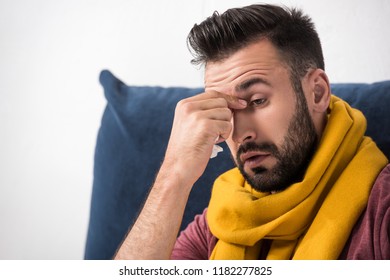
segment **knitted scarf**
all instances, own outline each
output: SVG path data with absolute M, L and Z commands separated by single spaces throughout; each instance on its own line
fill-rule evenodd
M 286 190 L 274 194 L 257 192 L 246 182 L 237 168 L 228 171 L 220 176 L 215 182 L 207 213 L 208 224 L 213 235 L 217 237 L 218 241 L 211 255 L 210 259 L 257 259 L 264 238 L 273 240 L 266 259 L 337 259 L 345 245 L 353 227 L 366 206 L 370 192 L 377 176 L 387 163 L 387 159 L 372 140 L 364 135 L 366 128 L 366 121 L 361 112 L 350 107 L 347 103 L 332 95 L 328 122 L 316 152 L 302 180 L 289 186 Z

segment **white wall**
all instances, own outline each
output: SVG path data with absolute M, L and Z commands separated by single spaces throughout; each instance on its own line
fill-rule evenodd
M 96 136 L 105 102 L 97 79 L 100 69 L 108 68 L 128 83 L 140 85 L 163 85 L 202 86 L 202 72 L 189 64 L 190 56 L 186 47 L 185 39 L 189 30 L 195 22 L 199 22 L 213 11 L 249 4 L 254 1 L 146 0 L 139 1 L 119 0 L 70 0 L 66 1 L 42 0 L 0 0 L 0 251 L 0 259 L 82 259 L 88 220 L 92 180 L 93 156 Z M 332 82 L 372 82 L 390 78 L 390 38 L 388 28 L 390 24 L 390 1 L 384 0 L 363 1 L 351 0 L 331 0 L 325 1 L 268 1 L 301 7 L 313 17 L 322 40 L 328 73 Z

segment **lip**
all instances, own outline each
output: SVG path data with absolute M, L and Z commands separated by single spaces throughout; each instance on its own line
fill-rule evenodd
M 244 166 L 251 168 L 254 168 L 258 166 L 269 156 L 270 156 L 270 153 L 268 153 L 257 151 L 253 151 L 242 154 L 240 157 L 240 159 Z

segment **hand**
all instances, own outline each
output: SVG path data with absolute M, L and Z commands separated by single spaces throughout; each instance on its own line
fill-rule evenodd
M 177 105 L 171 134 L 163 166 L 166 170 L 183 180 L 189 185 L 193 185 L 203 173 L 210 158 L 214 144 L 223 142 L 229 137 L 232 129 L 232 109 L 244 109 L 246 106 L 246 101 L 214 91 L 210 91 L 180 101 Z
M 115 259 L 168 259 L 171 255 L 180 226 L 189 194 L 193 185 L 203 173 L 209 160 L 214 143 L 220 143 L 230 136 L 232 128 L 232 110 L 246 108 L 246 101 L 241 101 L 236 98 L 216 92 L 208 92 L 180 101 L 177 106 L 171 134 L 164 161 L 162 165 L 141 212 L 132 228 L 116 254 Z

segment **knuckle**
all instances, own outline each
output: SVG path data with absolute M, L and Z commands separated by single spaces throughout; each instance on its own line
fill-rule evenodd
M 232 117 L 232 111 L 228 108 L 221 108 L 220 111 L 221 119 L 223 120 L 230 121 L 230 120 Z
M 218 105 L 219 104 L 223 107 L 227 107 L 228 105 L 228 103 L 226 99 L 222 97 L 219 97 L 215 99 L 218 101 Z
M 232 124 L 229 122 L 224 122 L 223 127 L 223 134 L 230 134 L 230 133 L 232 130 Z
M 210 129 L 210 122 L 202 118 L 198 117 L 196 119 L 197 125 L 201 132 L 202 131 L 209 131 Z
M 184 113 L 191 113 L 189 112 L 193 111 L 193 105 L 192 103 L 185 100 L 181 100 L 181 102 L 180 100 L 177 106 L 177 109 Z

